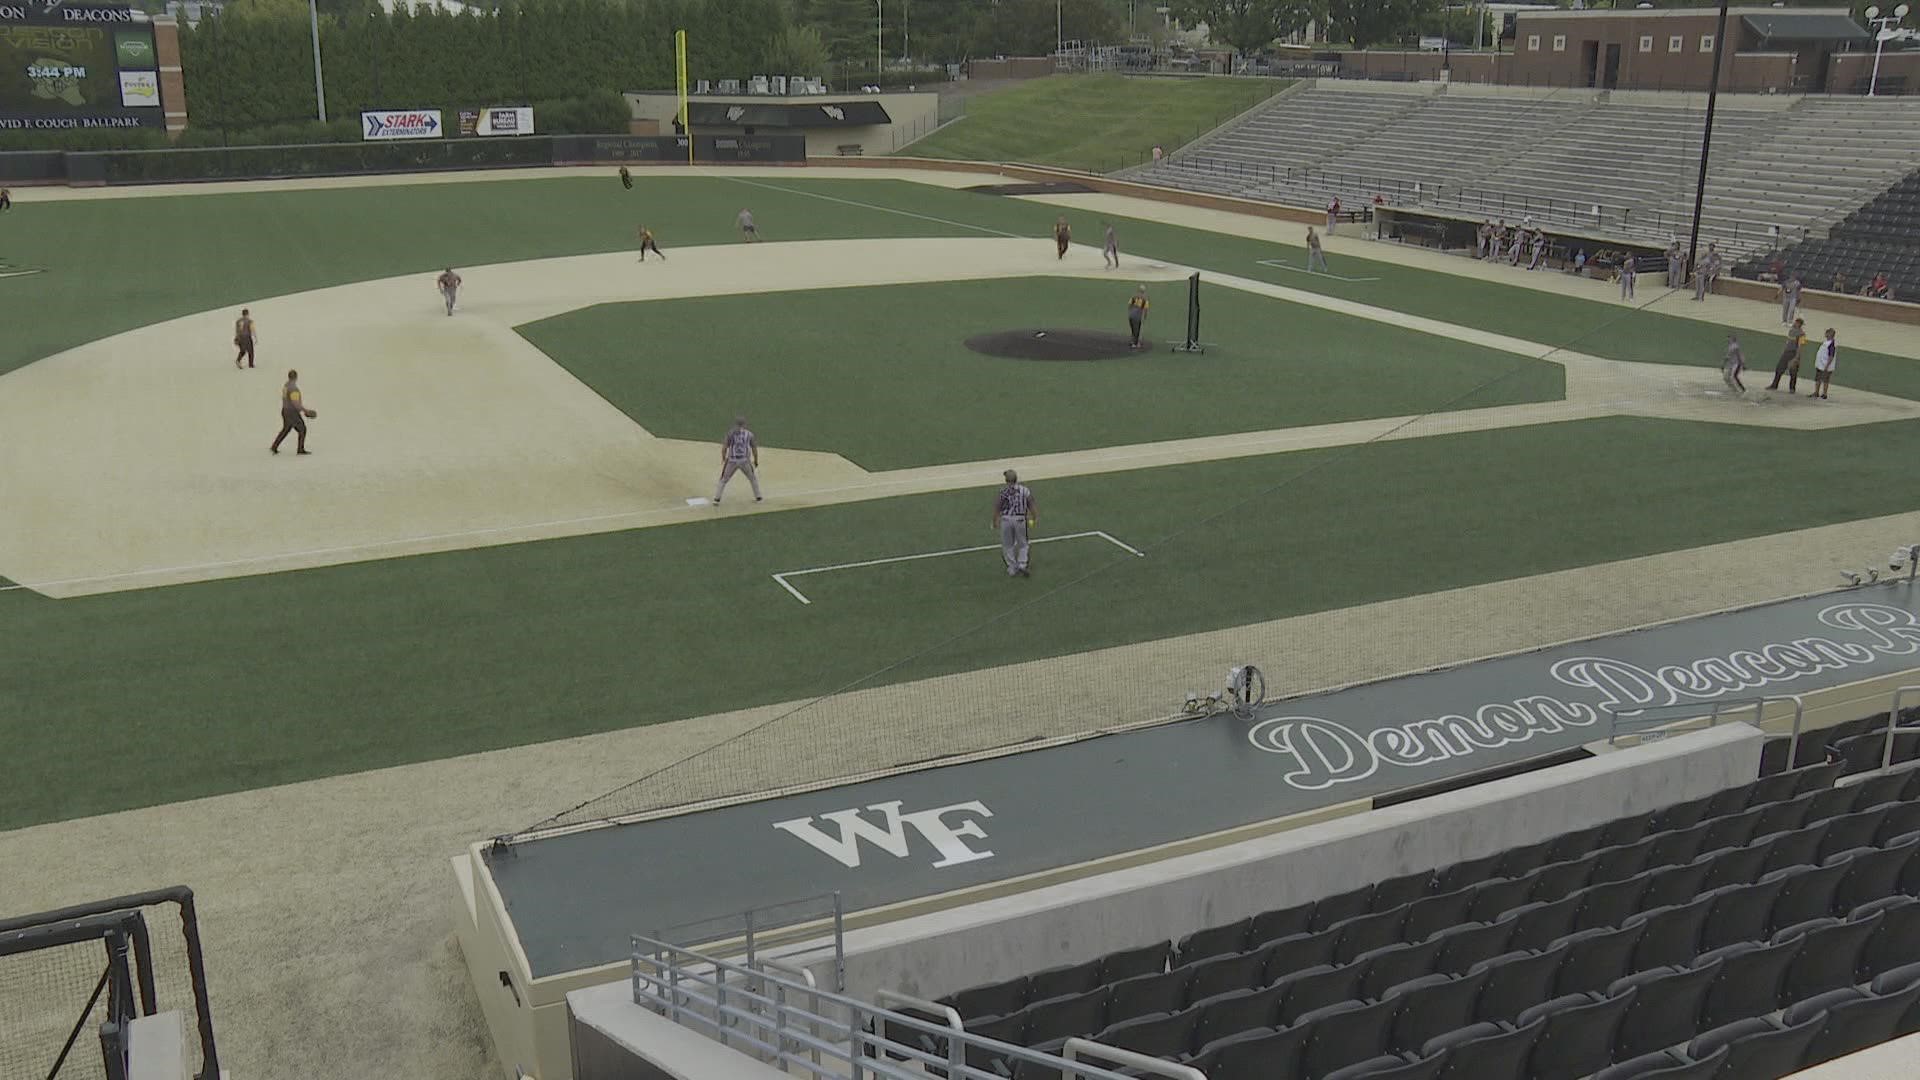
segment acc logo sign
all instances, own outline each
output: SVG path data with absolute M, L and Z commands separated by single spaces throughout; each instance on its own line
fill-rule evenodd
M 846 115 L 844 109 L 833 105 L 823 105 L 821 108 L 824 114 L 836 121 L 844 121 Z
M 745 109 L 741 106 L 736 105 L 728 108 L 725 114 L 727 118 L 731 122 L 737 122 L 745 115 Z
M 969 848 L 965 839 L 986 840 L 986 835 L 978 821 L 994 816 L 980 801 L 971 801 L 910 813 L 901 813 L 902 802 L 898 800 L 850 809 L 774 823 L 774 827 L 799 839 L 851 870 L 861 867 L 863 842 L 900 860 L 910 857 L 910 830 L 931 846 L 938 857 L 931 865 L 936 869 L 992 858 L 994 852 Z M 832 825 L 834 832 L 830 836 L 815 820 Z M 875 811 L 879 816 L 877 823 L 864 815 Z

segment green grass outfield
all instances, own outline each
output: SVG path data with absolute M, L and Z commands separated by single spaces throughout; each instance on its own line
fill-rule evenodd
M 1169 152 L 1286 88 L 1288 80 L 1246 78 L 1096 75 L 1055 75 L 966 99 L 964 117 L 898 151 L 901 155 L 1050 165 L 1105 173 L 1140 163 L 1156 144 Z
M 528 339 L 656 436 L 711 441 L 714 421 L 744 410 L 764 440 L 781 447 L 837 452 L 871 471 L 1563 398 L 1565 369 L 1555 364 L 1221 287 L 1207 293 L 1206 314 L 1233 342 L 1196 359 L 1170 360 L 1166 346 L 1096 363 L 1037 362 L 985 356 L 963 344 L 974 333 L 1028 327 L 1123 329 L 1131 282 L 1042 277 L 721 296 L 596 306 L 521 327 Z M 700 363 L 660 364 L 658 350 L 635 351 L 634 342 L 657 340 L 657 327 L 679 327 L 699 341 Z M 1185 286 L 1162 285 L 1147 328 L 1180 334 L 1185 326 Z
M 1920 422 L 1812 432 L 1613 418 L 1041 482 L 1046 534 L 1102 529 L 1148 552 L 1145 560 L 1082 542 L 1045 545 L 1034 580 L 1008 582 L 989 553 L 805 578 L 816 604 L 802 607 L 769 580 L 771 572 L 989 543 L 987 488 L 60 601 L 19 590 L 0 592 L 0 736 L 11 780 L 0 787 L 0 828 L 617 728 L 813 695 L 932 648 L 886 677 L 897 680 L 1069 653 L 1917 508 L 1907 464 L 1920 452 Z M 120 329 L 280 293 L 439 267 L 622 248 L 643 216 L 668 246 L 726 241 L 738 206 L 751 205 L 771 237 L 1023 234 L 1042 244 L 1054 207 L 895 182 L 643 178 L 631 194 L 606 177 L 16 205 L 0 238 L 8 258 L 49 272 L 0 282 L 14 318 L 0 344 L 0 370 Z M 1290 249 L 1234 237 L 1122 220 L 1124 249 L 1628 359 L 1713 365 L 1721 329 L 1607 304 L 1343 258 L 1379 283 L 1311 279 L 1258 265 Z M 1850 351 L 1840 394 L 1857 385 L 1920 399 L 1915 362 Z M 1098 235 L 1096 217 L 1074 214 L 1083 235 Z M 213 341 L 208 362 L 226 364 L 225 342 Z

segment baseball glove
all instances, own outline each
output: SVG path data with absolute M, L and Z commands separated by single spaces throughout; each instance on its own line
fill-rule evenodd
M 309 419 L 317 418 L 317 411 L 309 409 L 304 411 L 304 416 Z

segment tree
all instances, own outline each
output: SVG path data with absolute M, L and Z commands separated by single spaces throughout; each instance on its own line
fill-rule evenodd
M 1180 0 L 1172 8 L 1173 15 L 1185 25 L 1192 26 L 1204 23 L 1208 28 L 1210 38 L 1217 44 L 1227 45 L 1242 53 L 1258 52 L 1280 37 L 1305 28 L 1308 23 L 1324 17 L 1323 0 Z
M 828 50 L 818 29 L 812 26 L 793 26 L 787 28 L 773 38 L 768 47 L 768 69 L 788 75 L 818 76 L 825 73 L 829 60 Z
M 1439 0 L 1329 0 L 1328 14 L 1331 37 L 1349 39 L 1355 48 L 1363 49 L 1375 44 L 1415 33 L 1421 18 L 1439 7 Z

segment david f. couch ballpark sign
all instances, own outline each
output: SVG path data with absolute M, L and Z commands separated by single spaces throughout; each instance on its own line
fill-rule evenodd
M 378 110 L 362 112 L 363 139 L 372 140 L 439 138 L 443 133 L 440 111 L 436 110 Z

